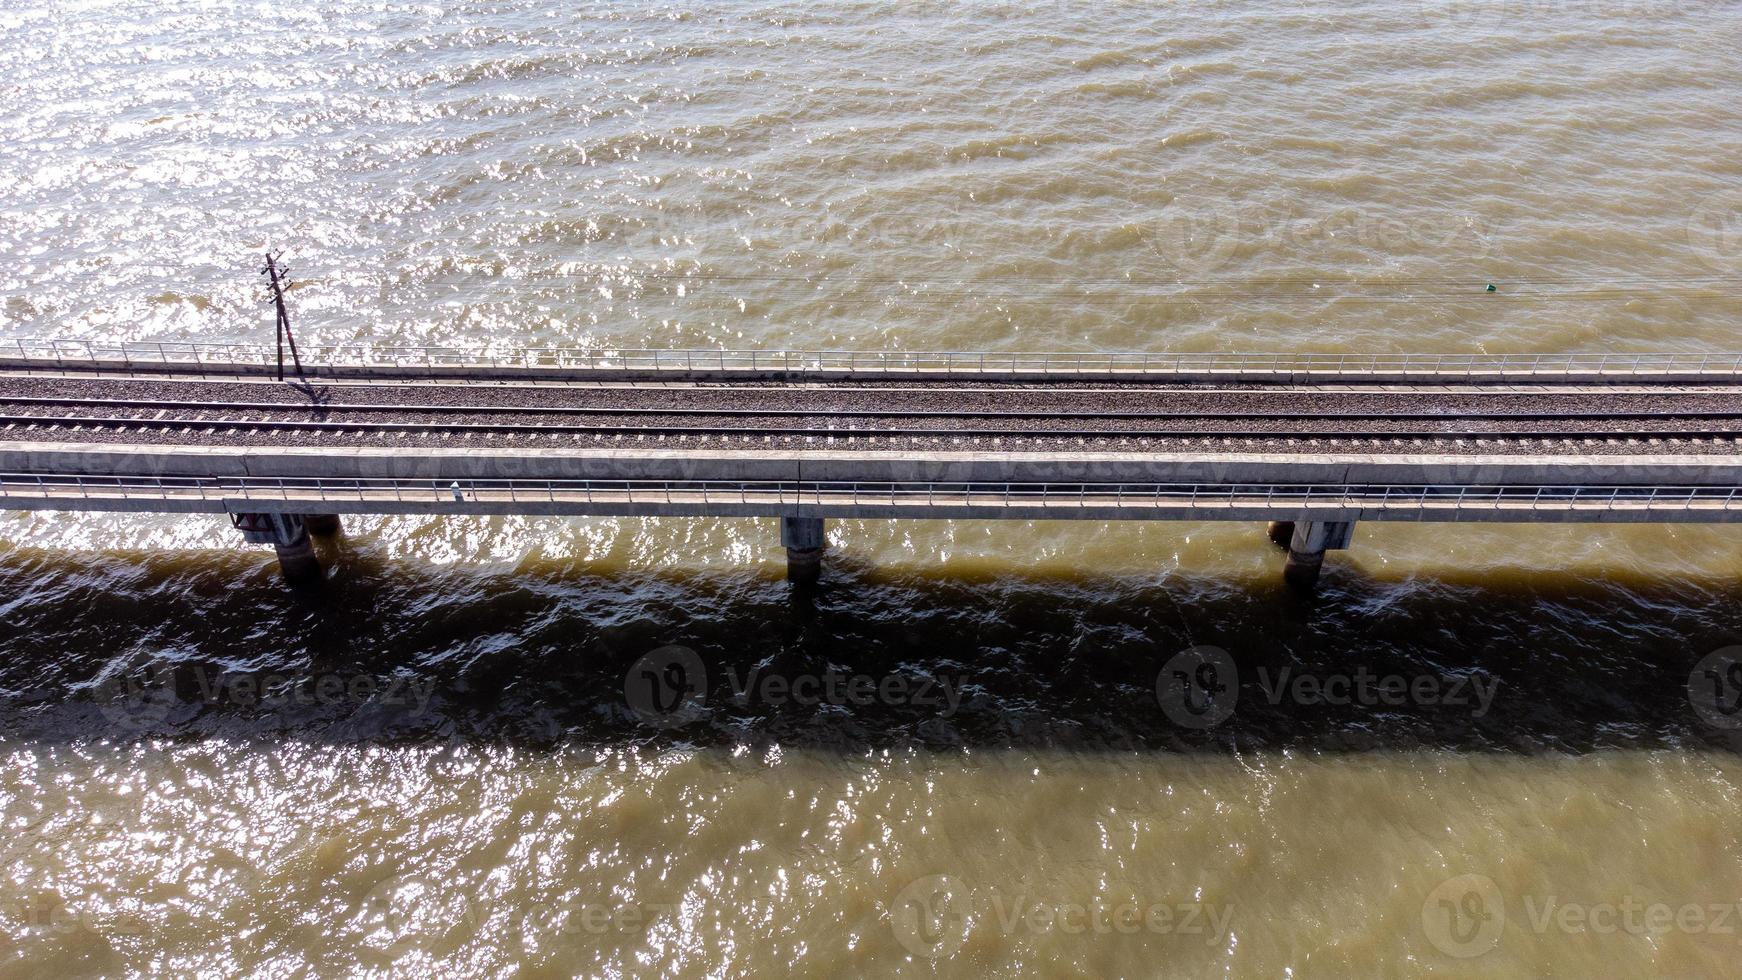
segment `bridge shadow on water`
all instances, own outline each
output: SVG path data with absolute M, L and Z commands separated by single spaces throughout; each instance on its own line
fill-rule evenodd
M 1329 573 L 1318 597 L 1296 599 L 1271 580 L 1057 577 L 1011 571 L 969 579 L 883 570 L 834 554 L 822 585 L 808 595 L 756 572 L 598 575 L 581 563 L 433 567 L 384 559 L 367 548 L 343 553 L 332 581 L 312 592 L 289 592 L 256 556 L 213 552 L 149 556 L 12 550 L 0 555 L 0 743 L 200 738 L 351 744 L 507 744 L 532 747 L 780 745 L 852 753 L 887 747 L 1222 753 L 1285 749 L 1331 753 L 1426 750 L 1515 753 L 1674 748 L 1742 749 L 1742 648 L 1733 662 L 1722 648 L 1742 642 L 1742 580 L 1596 580 L 1540 575 L 1497 582 L 1371 581 L 1346 568 Z

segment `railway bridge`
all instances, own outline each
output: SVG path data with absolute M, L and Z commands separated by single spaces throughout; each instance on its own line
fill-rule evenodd
M 476 350 L 354 346 L 303 348 L 304 371 L 281 380 L 274 350 L 255 346 L 0 341 L 0 508 L 227 514 L 246 540 L 273 545 L 290 579 L 320 577 L 309 535 L 336 532 L 342 514 L 481 514 L 759 517 L 779 519 L 791 578 L 806 583 L 819 576 L 827 518 L 1262 520 L 1286 552 L 1285 579 L 1310 591 L 1328 551 L 1348 547 L 1356 522 L 1734 522 L 1742 519 L 1742 354 L 1508 355 L 866 353 L 823 351 Z

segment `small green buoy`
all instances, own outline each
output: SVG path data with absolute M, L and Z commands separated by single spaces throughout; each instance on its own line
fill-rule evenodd
M 1493 293 L 1497 292 L 1497 288 L 1495 284 L 1491 283 L 1488 283 L 1485 291 L 1488 293 Z

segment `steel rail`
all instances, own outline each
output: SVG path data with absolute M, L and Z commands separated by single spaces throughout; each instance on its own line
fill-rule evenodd
M 401 389 L 452 392 L 458 390 L 565 392 L 760 393 L 907 394 L 1015 394 L 1149 396 L 1188 399 L 1226 397 L 1266 399 L 1327 395 L 1354 399 L 1403 395 L 1427 395 L 1490 400 L 1521 397 L 1553 399 L 1623 396 L 1678 398 L 1698 396 L 1742 396 L 1742 384 L 1719 380 L 1660 382 L 1647 379 L 1634 383 L 1504 379 L 1424 378 L 1392 382 L 1329 378 L 1286 383 L 1227 380 L 1138 381 L 1120 378 L 992 379 L 964 377 L 887 379 L 845 378 L 800 379 L 574 378 L 516 378 L 406 375 L 402 376 L 318 376 L 306 385 L 336 392 Z M 45 374 L 0 363 L 0 389 L 15 381 L 39 382 L 45 379 L 74 384 L 159 385 L 196 387 L 238 385 L 268 390 L 281 387 L 274 379 L 219 374 L 151 375 L 116 373 Z
M 591 436 L 602 435 L 736 437 L 750 436 L 809 437 L 1084 439 L 1229 439 L 1272 440 L 1354 439 L 1384 441 L 1482 439 L 1584 441 L 1620 439 L 1742 439 L 1742 428 L 1716 429 L 1555 430 L 1543 431 L 1425 429 L 1421 430 L 1300 430 L 1160 429 L 1138 430 L 1100 429 L 940 429 L 802 428 L 766 426 L 591 426 L 514 423 L 432 423 L 170 418 L 150 419 L 76 416 L 0 416 L 0 428 L 91 429 L 103 430 L 154 429 L 251 430 L 265 432 L 320 432 L 400 434 L 510 434 Z
M 81 407 L 146 410 L 303 412 L 321 415 L 340 412 L 451 415 L 576 415 L 810 418 L 825 412 L 832 416 L 876 418 L 1106 419 L 1114 420 L 1153 419 L 1241 420 L 1276 417 L 1274 412 L 1218 410 L 1124 410 L 1088 411 L 920 409 L 834 409 L 578 406 L 446 405 L 216 401 L 90 398 L 0 395 L 0 406 Z M 1612 419 L 1742 419 L 1742 409 L 1651 411 L 1553 411 L 1475 412 L 1450 407 L 1435 411 L 1286 411 L 1287 418 L 1318 420 L 1377 419 L 1424 421 L 1437 419 L 1598 421 Z

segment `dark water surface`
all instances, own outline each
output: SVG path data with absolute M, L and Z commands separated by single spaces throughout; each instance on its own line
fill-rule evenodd
M 1263 974 L 1309 962 L 1332 972 L 1482 966 L 1518 975 L 1565 962 L 1722 973 L 1736 953 L 1716 910 L 1700 929 L 1572 930 L 1543 917 L 1560 908 L 1728 908 L 1738 877 L 1733 832 L 1742 728 L 1697 686 L 1742 619 L 1742 584 L 1716 576 L 1652 577 L 1553 571 L 1403 579 L 1342 565 L 1315 600 L 1293 599 L 1267 574 L 1084 574 L 1054 566 L 932 569 L 836 554 L 818 591 L 794 596 L 771 560 L 741 568 L 641 569 L 560 559 L 438 565 L 394 556 L 395 522 L 360 522 L 325 551 L 335 576 L 317 591 L 284 590 L 266 557 L 232 551 L 80 552 L 13 547 L 0 573 L 8 631 L 0 644 L 10 905 L 17 971 L 127 972 L 170 960 L 190 970 L 604 973 L 842 970 L 1146 973 L 1155 969 Z M 1165 695 L 1182 649 L 1226 650 L 1227 713 L 1184 714 Z M 1433 918 L 1442 903 L 1473 895 L 1508 917 L 1493 936 Z M 680 698 L 650 697 L 673 662 L 689 667 Z M 1035 525 L 1040 536 L 1095 544 L 1089 527 Z M 698 522 L 698 529 L 758 537 L 755 522 Z

